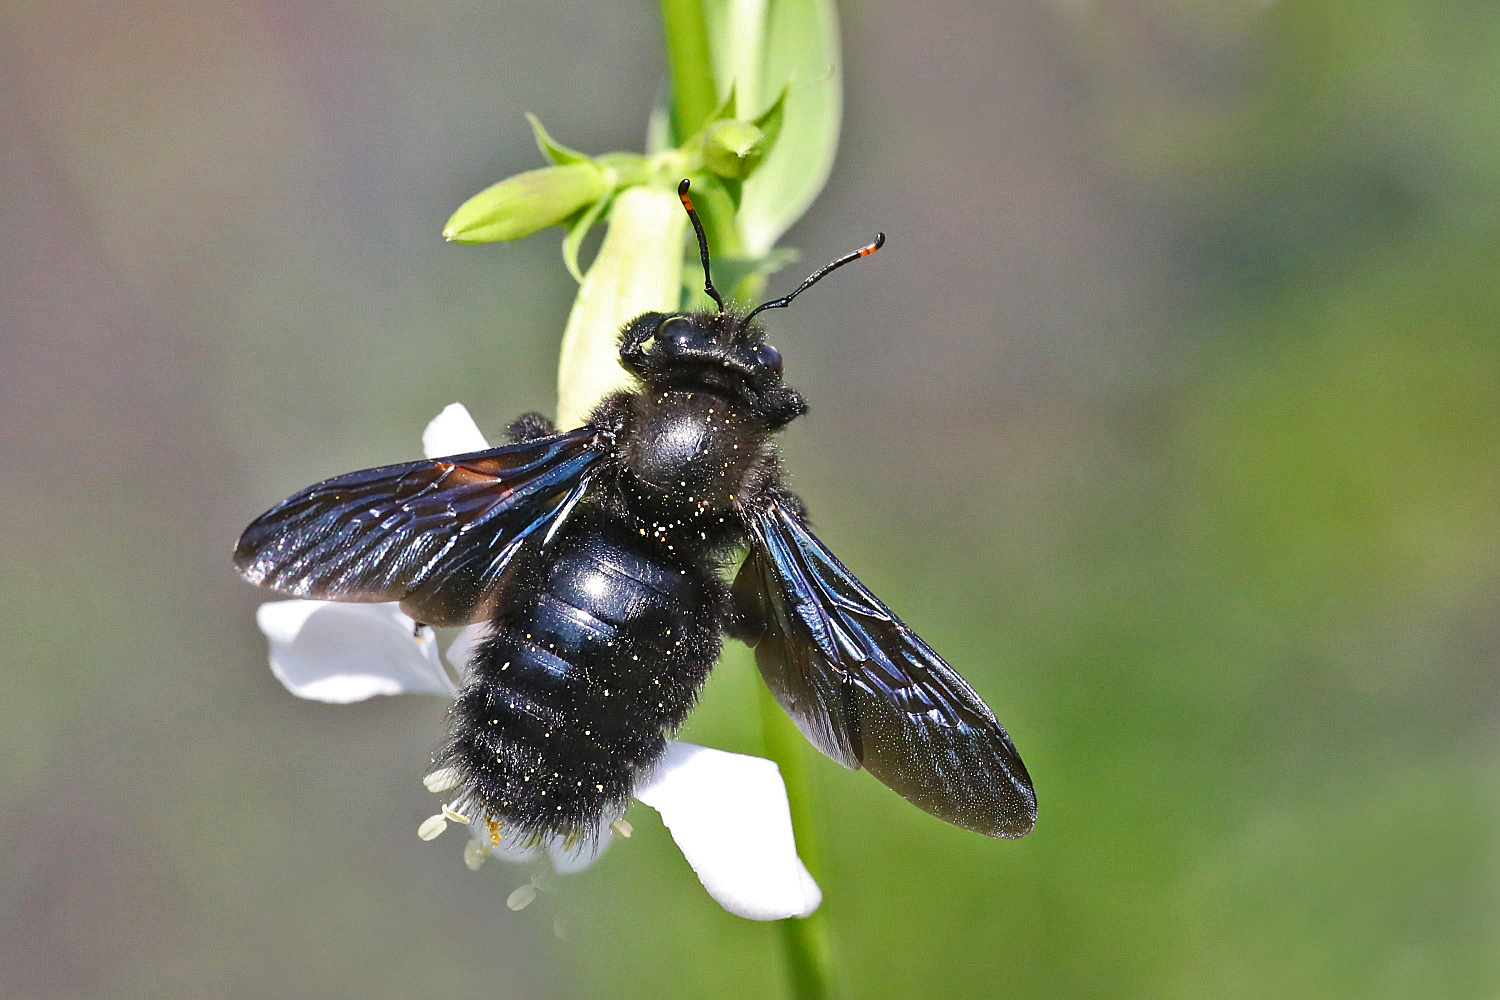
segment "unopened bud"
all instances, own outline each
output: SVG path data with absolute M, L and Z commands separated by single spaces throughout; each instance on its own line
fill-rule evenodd
M 607 186 L 603 172 L 590 161 L 541 168 L 512 176 L 471 197 L 453 213 L 442 231 L 447 240 L 462 243 L 483 243 L 518 239 L 563 221 L 605 194 Z
M 736 119 L 726 119 L 714 123 L 704 132 L 703 155 L 705 166 L 716 175 L 732 179 L 745 179 L 759 166 L 765 154 L 767 145 L 765 133 L 754 124 Z

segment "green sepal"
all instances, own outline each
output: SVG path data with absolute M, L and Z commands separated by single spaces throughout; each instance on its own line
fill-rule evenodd
M 566 268 L 578 283 L 582 284 L 584 277 L 579 264 L 579 252 L 589 230 L 605 210 L 613 195 L 613 190 L 609 196 L 598 199 L 581 212 L 569 225 L 569 230 L 562 243 L 562 255 Z
M 720 121 L 735 118 L 737 101 L 735 86 L 731 83 L 726 97 L 704 123 L 704 130 Z
M 528 112 L 525 116 L 532 127 L 535 140 L 542 155 L 556 165 L 563 165 L 590 161 L 591 157 L 581 152 L 562 145 L 553 139 L 535 115 Z
M 766 110 L 753 120 L 753 124 L 763 132 L 765 153 L 769 153 L 780 136 L 785 116 L 785 106 L 789 85 L 784 85 L 775 100 Z
M 512 176 L 471 197 L 456 210 L 445 225 L 442 235 L 450 241 L 469 244 L 514 240 L 563 222 L 588 205 L 606 196 L 610 189 L 604 172 L 590 161 L 541 168 Z

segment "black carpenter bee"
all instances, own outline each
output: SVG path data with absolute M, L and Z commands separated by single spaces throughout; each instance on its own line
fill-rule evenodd
M 636 782 L 661 758 L 668 735 L 686 719 L 727 635 L 753 646 L 759 669 L 777 699 L 817 749 L 848 768 L 864 768 L 917 806 L 949 822 L 993 837 L 1018 837 L 1032 830 L 1037 810 L 1031 780 L 1007 733 L 969 685 L 846 569 L 809 529 L 804 504 L 784 485 L 773 434 L 808 409 L 802 396 L 782 381 L 782 358 L 753 319 L 765 310 L 780 308 L 830 272 L 881 247 L 884 236 L 812 273 L 794 292 L 743 313 L 725 305 L 711 280 L 707 242 L 683 181 L 678 191 L 698 238 L 708 294 L 718 311 L 642 314 L 623 328 L 618 359 L 640 386 L 606 395 L 581 427 L 559 432 L 539 413 L 518 418 L 502 448 L 353 472 L 311 486 L 256 518 L 238 542 L 234 564 L 248 581 L 299 597 L 346 601 L 397 601 L 418 622 L 441 627 L 489 621 L 488 635 L 474 653 L 435 764 L 461 777 L 455 798 L 490 822 L 529 836 L 587 837 L 622 812 Z M 731 586 L 720 572 L 745 547 L 749 552 Z

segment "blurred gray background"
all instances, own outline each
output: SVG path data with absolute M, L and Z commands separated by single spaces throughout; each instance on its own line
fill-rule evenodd
M 994 843 L 931 820 L 863 776 L 811 759 L 834 945 L 849 997 L 1493 997 L 1500 989 L 1500 736 L 1496 668 L 1500 309 L 1500 20 L 1491 4 L 1464 2 L 910 4 L 872 0 L 844 8 L 847 110 L 841 155 L 826 193 L 786 241 L 805 255 L 772 289 L 884 229 L 888 248 L 770 318 L 791 379 L 814 404 L 784 441 L 791 471 L 831 546 L 987 696 L 1022 748 L 1039 790 L 1041 820 L 1024 842 Z M 460 248 L 437 235 L 450 210 L 487 183 L 539 163 L 522 112 L 535 111 L 562 142 L 591 151 L 638 148 L 664 62 L 652 4 L 11 0 L 0 17 L 0 414 L 5 693 L 0 700 L 0 997 L 775 997 L 784 978 L 775 929 L 730 918 L 707 899 L 649 810 L 632 809 L 636 837 L 521 915 L 502 905 L 522 874 L 495 865 L 470 875 L 453 838 L 423 845 L 413 831 L 433 805 L 418 781 L 441 726 L 441 703 L 396 699 L 343 708 L 297 702 L 276 685 L 228 551 L 244 523 L 290 491 L 336 472 L 415 457 L 424 421 L 461 399 L 492 435 L 520 410 L 552 407 L 556 345 L 572 294 L 553 230 L 513 246 Z M 756 676 L 738 651 L 721 666 L 686 737 L 754 753 Z

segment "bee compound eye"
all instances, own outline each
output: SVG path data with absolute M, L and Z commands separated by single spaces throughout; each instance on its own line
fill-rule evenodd
M 663 321 L 657 328 L 653 336 L 658 345 L 676 352 L 682 350 L 697 338 L 691 324 L 685 317 L 675 316 Z
M 769 344 L 760 344 L 755 351 L 755 358 L 757 363 L 772 372 L 780 373 L 783 366 L 783 358 L 778 349 Z

